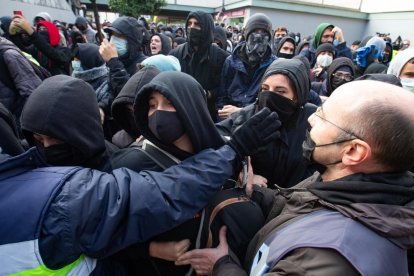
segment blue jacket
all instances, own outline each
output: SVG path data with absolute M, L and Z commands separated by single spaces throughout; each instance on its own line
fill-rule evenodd
M 224 63 L 221 77 L 219 97 L 217 100 L 217 108 L 220 109 L 225 105 L 233 105 L 239 107 L 244 107 L 255 102 L 263 75 L 267 68 L 276 58 L 274 55 L 270 54 L 260 65 L 253 74 L 248 73 L 243 62 L 238 55 L 239 50 L 244 50 L 244 47 L 245 43 L 240 43 L 235 49 L 232 55 L 227 58 Z
M 29 206 L 45 206 L 42 216 L 31 227 L 39 227 L 39 250 L 42 261 L 49 269 L 58 269 L 74 262 L 83 254 L 89 257 L 102 258 L 110 255 L 134 243 L 142 242 L 187 220 L 202 208 L 233 172 L 232 163 L 236 154 L 229 146 L 224 146 L 218 150 L 207 150 L 160 173 L 147 171 L 136 173 L 126 169 L 118 169 L 109 174 L 90 169 L 74 168 L 72 172 L 67 174 L 60 173 L 58 168 L 53 167 L 38 169 L 45 166 L 35 148 L 19 156 L 7 159 L 0 164 L 0 222 L 2 226 L 0 230 L 0 245 L 11 243 L 9 238 L 20 225 L 19 209 Z M 56 191 L 49 198 L 42 195 L 49 190 L 41 188 L 45 180 L 41 174 L 45 172 L 54 174 L 63 181 Z M 14 185 L 7 185 L 11 181 L 16 182 L 16 178 L 29 185 L 20 185 L 13 189 Z M 10 258 L 8 262 L 13 262 L 14 258 Z M 31 212 L 24 215 L 30 216 Z M 4 256 L 0 250 L 0 255 Z

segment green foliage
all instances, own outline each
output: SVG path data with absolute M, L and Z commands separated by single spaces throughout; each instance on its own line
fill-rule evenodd
M 109 0 L 109 6 L 112 11 L 119 13 L 122 15 L 131 16 L 137 18 L 141 15 L 146 14 L 157 14 L 161 8 L 167 4 L 165 0 Z

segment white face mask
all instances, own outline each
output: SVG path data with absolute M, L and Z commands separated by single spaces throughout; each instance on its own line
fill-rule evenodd
M 414 79 L 412 78 L 401 78 L 400 80 L 403 88 L 411 92 L 414 92 Z
M 317 64 L 323 67 L 327 67 L 332 63 L 333 59 L 333 57 L 329 55 L 325 54 L 323 55 L 318 55 L 317 60 Z

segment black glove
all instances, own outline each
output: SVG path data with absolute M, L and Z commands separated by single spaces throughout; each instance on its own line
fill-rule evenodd
M 265 145 L 271 141 L 276 139 L 280 137 L 280 133 L 279 128 L 281 127 L 281 123 L 276 112 L 271 112 L 268 108 L 264 108 L 254 115 L 232 133 L 231 139 L 226 143 L 233 148 L 238 155 L 241 160 L 246 156 L 254 154 L 260 147 Z

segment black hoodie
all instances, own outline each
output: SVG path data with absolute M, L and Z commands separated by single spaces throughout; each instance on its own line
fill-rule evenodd
M 47 79 L 38 87 L 28 99 L 22 112 L 21 119 L 22 129 L 25 136 L 31 146 L 35 145 L 33 133 L 43 134 L 60 140 L 70 145 L 79 152 L 80 156 L 79 165 L 91 168 L 100 168 L 105 158 L 106 145 L 97 102 L 95 94 L 91 86 L 82 80 L 62 75 L 58 75 Z
M 0 143 L 0 153 L 4 154 L 8 154 L 12 156 L 19 155 L 25 151 L 19 139 L 19 137 L 16 123 L 14 120 L 13 116 L 1 102 L 0 104 L 0 134 L 1 138 Z
M 327 71 L 326 86 L 326 92 L 322 91 L 321 95 L 325 96 L 329 96 L 331 95 L 333 91 L 331 82 L 332 82 L 333 75 L 340 67 L 345 66 L 349 67 L 352 76 L 355 76 L 354 64 L 353 63 L 349 58 L 343 57 L 337 57 L 339 58 L 334 59 L 332 63 L 329 67 Z
M 152 37 L 157 36 L 159 36 L 161 41 L 161 50 L 156 54 L 161 54 L 168 55 L 171 50 L 171 43 L 169 37 L 165 35 L 160 33 L 156 33 L 150 37 L 148 46 L 149 50 L 149 53 L 151 53 L 151 41 Z M 154 55 L 156 55 L 155 53 Z
M 268 179 L 268 188 L 274 188 L 273 184 L 283 187 L 290 187 L 296 184 L 313 173 L 312 169 L 303 157 L 302 144 L 305 139 L 305 134 L 309 126 L 307 119 L 316 109 L 315 105 L 307 103 L 310 92 L 310 84 L 306 66 L 299 59 L 277 59 L 268 67 L 263 76 L 262 81 L 274 74 L 284 74 L 292 81 L 295 87 L 297 102 L 297 110 L 286 123 L 282 123 L 280 130 L 281 136 L 273 142 L 261 148 L 256 154 L 252 156 L 252 165 L 255 173 Z M 227 119 L 217 125 L 222 135 L 229 135 L 232 131 L 258 111 L 258 105 L 256 101 L 256 104 L 245 107 L 240 111 L 233 114 Z
M 136 96 L 139 90 L 145 85 L 151 81 L 154 77 L 160 73 L 160 72 L 156 67 L 152 66 L 148 66 L 143 68 L 132 76 L 122 89 L 118 95 L 113 102 L 112 107 L 112 114 L 117 123 L 132 137 L 135 139 L 139 137 L 140 133 L 137 128 L 134 122 L 134 117 L 133 113 L 129 112 L 125 105 L 129 104 L 133 105 Z
M 220 48 L 224 50 L 226 50 L 227 46 L 227 40 L 226 31 L 223 27 L 219 26 L 215 26 L 214 31 L 214 39 L 216 39 L 220 41 L 221 45 L 219 45 Z
M 294 51 L 293 49 L 292 58 L 295 54 L 296 50 L 296 46 L 294 38 L 293 38 L 289 36 L 286 36 L 282 38 L 278 44 L 276 50 L 275 48 L 274 54 L 278 57 L 282 57 L 283 59 L 283 56 L 279 56 L 280 51 L 285 42 L 287 41 L 291 42 L 294 46 Z

